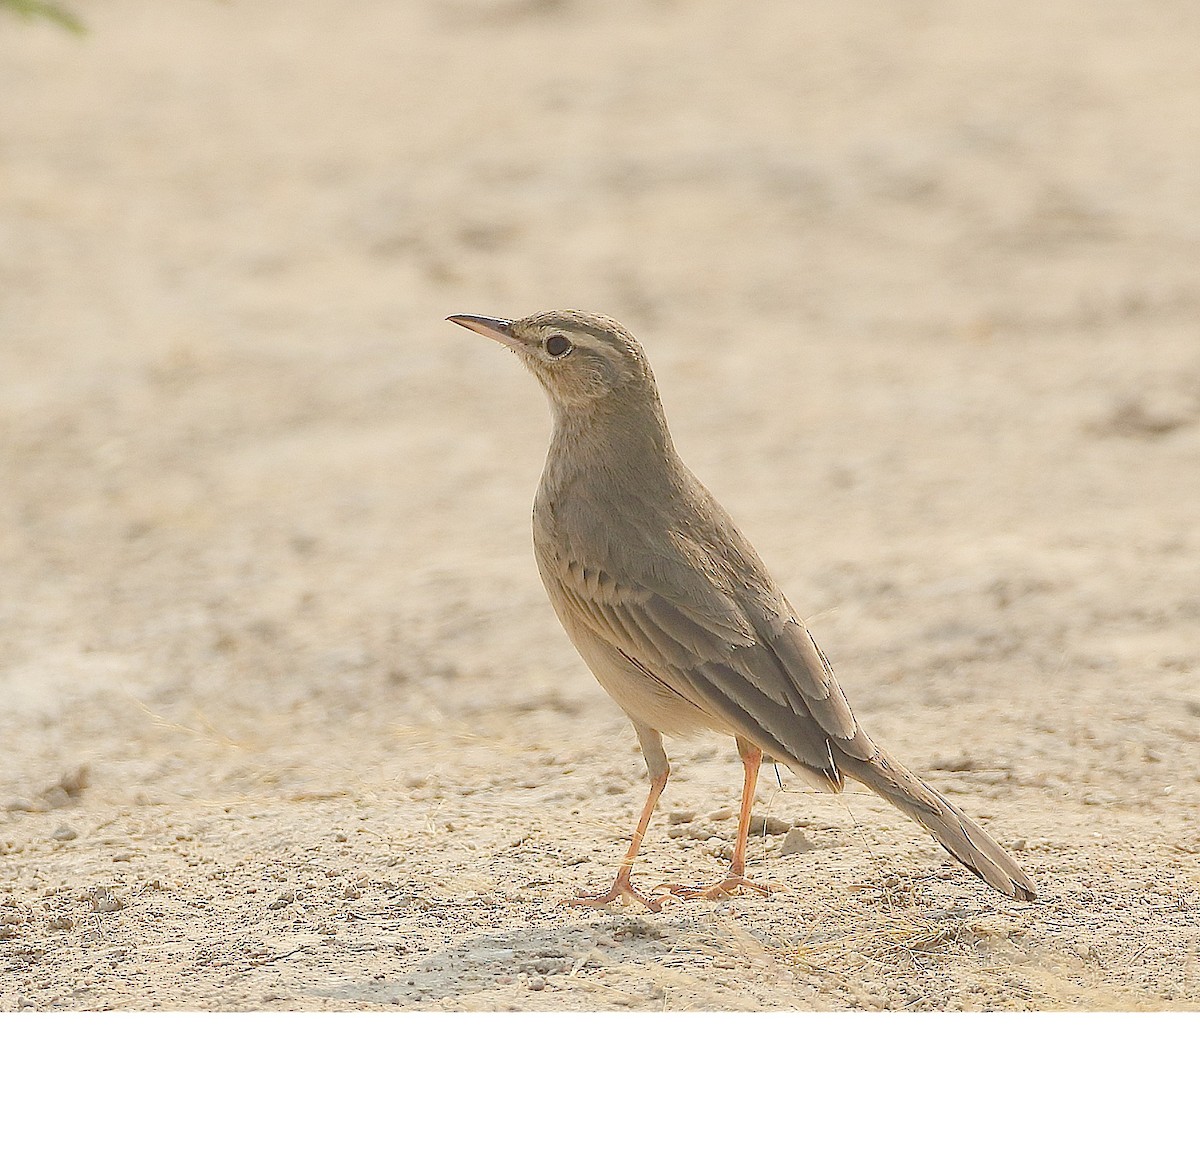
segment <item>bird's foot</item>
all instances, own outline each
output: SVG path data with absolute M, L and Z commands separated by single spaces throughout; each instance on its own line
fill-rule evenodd
M 742 891 L 751 891 L 765 896 L 771 894 L 772 888 L 767 885 L 756 883 L 739 874 L 731 872 L 718 882 L 710 885 L 666 885 L 665 889 L 673 896 L 685 899 L 699 899 L 718 900 L 728 898 Z
M 563 901 L 564 906 L 583 908 L 602 908 L 618 901 L 625 902 L 632 901 L 652 912 L 661 911 L 667 897 L 654 898 L 645 896 L 635 889 L 628 875 L 619 872 L 609 891 L 604 894 L 591 895 L 585 892 L 579 892 L 577 897 Z

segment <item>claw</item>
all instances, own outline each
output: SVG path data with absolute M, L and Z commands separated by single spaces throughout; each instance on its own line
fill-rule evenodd
M 747 890 L 766 896 L 771 894 L 772 888 L 767 885 L 759 884 L 749 880 L 745 877 L 731 872 L 719 882 L 709 885 L 664 885 L 666 891 L 675 896 L 685 899 L 700 899 L 717 900 L 731 897 L 740 891 Z
M 641 905 L 651 912 L 660 912 L 665 902 L 665 898 L 654 898 L 643 895 L 634 888 L 628 876 L 619 873 L 608 892 L 604 894 L 590 894 L 580 891 L 575 898 L 562 901 L 564 906 L 584 908 L 603 908 L 619 900 L 624 903 L 630 900 Z

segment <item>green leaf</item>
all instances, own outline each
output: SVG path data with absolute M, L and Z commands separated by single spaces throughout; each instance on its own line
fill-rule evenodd
M 25 19 L 41 18 L 52 22 L 77 35 L 83 35 L 87 32 L 85 26 L 72 12 L 60 5 L 42 0 L 0 0 L 0 10 L 6 9 Z

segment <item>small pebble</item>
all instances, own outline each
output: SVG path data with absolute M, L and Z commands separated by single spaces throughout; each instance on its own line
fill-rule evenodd
M 544 979 L 538 975 L 529 980 L 529 986 L 532 991 L 541 991 L 545 989 L 546 983 Z
M 275 900 L 268 905 L 268 910 L 279 910 L 293 903 L 297 897 L 295 891 L 288 889 L 280 893 Z
M 60 825 L 53 833 L 53 839 L 64 842 L 74 840 L 79 834 L 72 828 L 65 825 Z
M 668 823 L 673 826 L 692 822 L 696 817 L 696 811 L 673 811 L 668 814 Z
M 68 916 L 56 916 L 47 922 L 48 929 L 52 931 L 62 931 L 71 930 L 74 926 L 74 920 Z
M 780 849 L 780 854 L 784 856 L 816 850 L 816 846 L 808 838 L 803 830 L 798 827 L 792 827 L 786 834 Z
M 772 816 L 752 816 L 749 825 L 750 833 L 756 835 L 764 834 L 773 836 L 786 835 L 792 828 L 791 822 Z
M 114 853 L 112 857 L 113 862 L 128 862 L 132 860 L 132 852 L 127 850 Z

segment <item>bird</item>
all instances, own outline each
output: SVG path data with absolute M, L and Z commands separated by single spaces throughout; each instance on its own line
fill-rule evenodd
M 554 612 L 591 673 L 631 721 L 648 771 L 649 791 L 626 853 L 609 890 L 567 900 L 570 906 L 602 908 L 619 901 L 659 912 L 669 898 L 720 899 L 744 892 L 770 893 L 746 875 L 747 840 L 756 783 L 764 757 L 837 794 L 848 778 L 860 782 L 920 824 L 956 859 L 991 887 L 1016 901 L 1035 900 L 1035 883 L 986 831 L 877 744 L 860 725 L 823 652 L 734 521 L 684 463 L 673 445 L 651 365 L 640 344 L 620 323 L 604 315 L 565 310 L 540 312 L 515 320 L 460 313 L 446 319 L 511 348 L 536 378 L 549 399 L 554 424 L 533 508 L 532 525 L 535 560 Z M 734 737 L 744 773 L 738 826 L 728 874 L 714 883 L 664 884 L 645 894 L 633 884 L 633 866 L 671 771 L 662 736 L 684 736 L 707 730 Z

